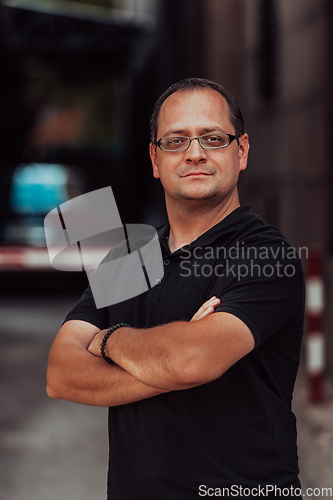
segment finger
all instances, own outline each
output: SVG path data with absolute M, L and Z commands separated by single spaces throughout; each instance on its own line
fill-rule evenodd
M 202 312 L 211 307 L 216 307 L 220 301 L 217 297 L 214 296 L 204 303 L 199 309 L 196 314 L 201 315 Z
M 204 312 L 207 308 L 214 307 L 214 308 L 220 303 L 220 299 L 214 296 L 204 303 L 197 312 L 199 313 L 200 311 L 200 314 L 203 310 Z
M 93 338 L 89 346 L 88 347 L 88 351 L 95 355 L 100 356 L 100 342 L 101 344 L 100 336 L 100 332 L 93 337 Z
M 208 307 L 217 305 L 220 301 L 221 300 L 214 296 L 208 300 L 199 308 L 198 312 Z
M 214 307 L 210 306 L 204 310 L 197 316 L 195 320 L 199 320 L 205 318 L 203 317 L 209 316 L 213 311 L 214 313 Z
M 220 299 L 214 296 L 204 303 L 194 315 L 190 321 L 194 321 L 206 316 L 212 313 L 213 312 L 215 307 L 220 303 Z

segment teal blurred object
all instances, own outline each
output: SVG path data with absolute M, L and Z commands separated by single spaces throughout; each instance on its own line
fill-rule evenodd
M 0 240 L 3 245 L 45 247 L 44 218 L 47 213 L 67 200 L 83 193 L 84 183 L 82 172 L 78 169 L 60 164 L 53 164 L 35 163 L 33 164 L 21 164 L 15 169 L 11 181 L 9 201 L 11 216 L 0 225 Z
M 69 171 L 65 166 L 56 164 L 22 164 L 16 168 L 13 175 L 10 196 L 10 206 L 12 211 L 19 214 L 34 215 L 40 215 L 45 214 L 68 199 L 67 186 L 69 178 Z

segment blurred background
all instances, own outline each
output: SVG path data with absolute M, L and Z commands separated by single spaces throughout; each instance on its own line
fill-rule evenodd
M 333 293 L 333 241 L 329 214 L 333 207 L 333 183 L 331 148 L 333 96 L 332 92 L 333 4 L 331 0 L 2 0 L 0 4 L 0 275 L 0 371 L 0 445 L 0 498 L 4 500 L 96 500 L 105 498 L 107 459 L 107 410 L 47 399 L 45 391 L 45 373 L 49 348 L 65 316 L 78 299 L 87 283 L 86 273 L 63 272 L 52 270 L 45 244 L 43 221 L 47 212 L 68 199 L 111 184 L 123 223 L 146 223 L 157 227 L 165 222 L 163 192 L 152 175 L 148 153 L 149 121 L 155 100 L 171 84 L 185 77 L 197 76 L 217 80 L 236 96 L 244 113 L 251 144 L 249 166 L 240 179 L 241 202 L 250 204 L 252 211 L 276 226 L 299 248 L 310 249 L 302 252 L 309 285 L 306 341 L 303 346 L 302 363 L 293 402 L 298 421 L 301 477 L 304 488 L 333 487 L 333 402 L 332 393 L 333 361 L 333 312 L 330 307 Z

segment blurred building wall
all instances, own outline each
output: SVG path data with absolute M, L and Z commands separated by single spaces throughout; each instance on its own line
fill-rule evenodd
M 250 158 L 250 171 L 247 180 L 246 192 L 252 199 L 253 209 L 277 225 L 299 246 L 317 243 L 325 247 L 326 224 L 325 220 L 326 194 L 325 116 L 326 112 L 324 88 L 325 82 L 325 33 L 327 20 L 325 14 L 324 1 L 319 0 L 264 0 L 251 0 L 246 7 L 250 10 L 247 20 L 252 19 L 248 32 L 249 126 L 253 145 Z M 266 34 L 267 24 L 271 24 L 271 32 Z M 266 44 L 266 55 L 263 50 L 262 44 Z M 251 192 L 255 189 L 256 196 Z
M 328 105 L 329 88 L 332 81 L 331 69 L 332 27 L 332 3 L 325 0 L 251 0 L 246 3 L 248 118 L 248 127 L 252 144 L 248 170 L 243 177 L 241 186 L 243 198 L 251 204 L 251 209 L 269 222 L 278 226 L 285 235 L 293 241 L 297 248 L 318 245 L 323 254 L 326 308 L 325 325 L 327 366 L 329 374 L 333 375 L 333 340 L 332 336 L 333 316 L 330 307 L 333 291 L 332 241 L 329 216 L 332 194 L 332 185 L 329 130 L 331 126 Z
M 205 47 L 203 51 L 203 66 L 205 71 L 205 77 L 217 81 L 227 88 L 232 93 L 233 93 L 241 105 L 243 111 L 246 115 L 247 105 L 246 58 L 246 33 L 245 28 L 246 24 L 246 0 L 206 0 L 205 5 Z

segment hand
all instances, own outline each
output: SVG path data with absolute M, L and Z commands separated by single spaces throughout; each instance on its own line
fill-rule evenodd
M 92 339 L 87 349 L 88 349 L 88 351 L 97 356 L 100 356 L 101 358 L 100 346 L 101 348 L 101 343 L 105 334 L 108 331 L 106 330 L 102 330 L 96 334 Z
M 220 300 L 220 299 L 214 296 L 213 296 L 201 306 L 191 319 L 190 321 L 194 321 L 202 319 L 208 316 L 214 312 L 215 307 L 219 305 L 221 301 Z

